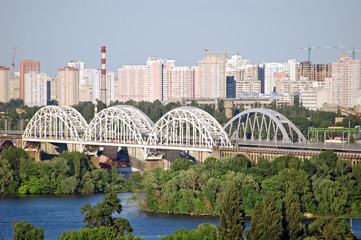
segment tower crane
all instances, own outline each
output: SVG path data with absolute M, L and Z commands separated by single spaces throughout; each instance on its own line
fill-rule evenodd
M 307 47 L 301 47 L 300 50 L 308 50 L 308 62 L 311 62 L 310 56 L 311 54 L 311 50 L 318 49 L 324 49 L 339 48 L 344 48 L 347 46 L 319 46 L 313 47 L 315 46 L 310 46 L 310 45 L 309 43 Z
M 13 74 L 14 76 L 15 68 L 15 57 L 16 49 L 20 47 L 16 46 L 13 48 L 13 56 L 12 60 Z
M 361 50 L 355 50 L 354 48 L 351 50 L 344 50 L 341 52 L 346 53 L 352 53 L 352 60 L 356 59 L 355 58 L 355 53 L 361 52 Z
M 205 56 L 209 55 L 207 54 L 211 54 L 219 56 L 225 55 L 223 56 L 226 57 L 230 55 L 237 55 L 240 53 L 236 52 L 232 52 L 234 51 L 227 52 L 227 51 L 225 48 L 223 52 L 221 51 L 219 51 L 209 52 L 209 48 L 205 48 Z

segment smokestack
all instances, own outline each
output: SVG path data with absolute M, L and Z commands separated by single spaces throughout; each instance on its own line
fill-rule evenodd
M 105 56 L 106 52 L 106 48 L 107 47 L 103 46 L 101 48 L 101 101 L 105 104 L 107 104 L 106 91 L 106 58 Z

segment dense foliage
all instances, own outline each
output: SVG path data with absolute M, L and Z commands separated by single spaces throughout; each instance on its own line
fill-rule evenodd
M 32 223 L 21 221 L 17 221 L 12 223 L 12 226 L 14 230 L 14 234 L 13 239 L 16 240 L 24 240 L 22 239 L 31 240 L 40 240 L 44 239 L 44 230 L 41 228 L 35 228 Z
M 116 167 L 113 167 L 110 172 L 103 169 L 97 169 L 90 163 L 89 156 L 83 153 L 75 152 L 64 152 L 54 159 L 47 161 L 35 162 L 23 149 L 14 147 L 0 153 L 0 194 L 38 194 L 61 193 L 69 194 L 76 193 L 82 193 L 86 194 L 93 193 L 117 191 L 131 191 L 141 187 L 139 174 L 133 174 L 129 181 L 125 181 L 123 175 L 117 171 Z
M 307 160 L 302 161 L 294 156 L 282 156 L 271 162 L 262 158 L 256 163 L 252 162 L 245 158 L 238 157 L 215 159 L 211 157 L 205 160 L 204 165 L 190 165 L 185 168 L 165 170 L 157 168 L 145 172 L 143 181 L 144 193 L 135 193 L 132 200 L 136 200 L 140 208 L 149 211 L 155 211 L 184 214 L 199 215 L 205 214 L 214 215 L 220 214 L 222 196 L 224 196 L 228 188 L 236 184 L 241 185 L 240 191 L 242 200 L 242 208 L 246 216 L 251 216 L 252 209 L 266 197 L 268 192 L 272 193 L 279 209 L 283 210 L 282 201 L 287 193 L 292 193 L 300 204 L 300 212 L 323 216 L 337 216 L 346 215 L 360 216 L 361 212 L 361 162 L 352 167 L 350 161 L 338 159 L 335 153 L 331 151 L 326 151 Z M 175 166 L 184 166 L 177 161 L 185 162 L 181 159 L 174 162 Z M 294 208 L 291 203 L 285 207 Z M 291 210 L 297 212 L 297 209 Z

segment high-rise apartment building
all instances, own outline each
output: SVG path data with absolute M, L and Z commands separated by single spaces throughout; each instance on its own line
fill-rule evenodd
M 137 102 L 142 101 L 146 101 L 147 97 L 147 84 L 146 86 L 147 80 L 147 66 L 143 65 L 126 65 L 118 69 L 118 101 L 124 102 L 129 100 L 133 100 Z
M 200 92 L 195 92 L 195 95 L 201 98 L 226 98 L 226 75 L 225 73 L 227 60 L 225 57 L 216 55 L 208 55 L 198 62 L 199 69 L 198 70 L 198 78 L 196 83 L 195 81 L 195 89 Z
M 163 67 L 164 61 L 159 59 L 155 57 L 149 57 L 146 64 L 147 74 L 146 80 L 147 92 L 147 99 L 145 100 L 152 102 L 158 100 L 162 101 L 163 99 Z
M 167 79 L 168 92 L 165 92 L 165 97 L 167 97 L 168 98 L 163 100 L 167 101 L 169 99 L 192 98 L 194 97 L 193 90 L 194 92 L 194 72 L 190 67 L 186 66 L 172 66 L 169 70 L 167 76 L 163 76 Z
M 227 76 L 226 79 L 226 98 L 235 98 L 236 96 L 236 83 L 233 76 Z
M 332 103 L 337 104 L 343 107 L 350 108 L 356 105 L 361 104 L 361 60 L 354 60 L 348 55 L 342 55 L 336 63 L 332 63 L 332 76 L 330 86 L 331 84 L 331 99 Z
M 91 102 L 95 103 L 96 102 L 96 98 L 100 99 L 100 71 L 96 69 L 89 69 L 81 68 L 83 69 L 79 69 L 79 102 Z M 98 82 L 98 91 L 96 91 L 96 85 Z M 96 96 L 94 95 L 99 94 Z
M 309 62 L 301 62 L 298 66 L 297 74 L 297 78 L 298 80 L 302 79 L 306 79 L 310 81 L 325 81 L 325 78 L 327 78 L 331 77 L 332 72 L 331 68 L 331 64 L 312 64 Z
M 8 102 L 10 99 L 10 68 L 6 68 L 5 66 L 0 66 L 0 102 Z
M 280 72 L 284 72 L 284 64 L 280 63 L 272 62 L 274 63 L 266 63 L 264 69 L 264 76 L 265 74 L 264 81 L 264 93 L 266 94 L 270 94 L 274 92 L 274 74 Z
M 24 104 L 30 106 L 30 107 L 39 106 L 43 106 L 47 105 L 47 97 L 48 99 L 47 93 L 48 89 L 47 88 L 47 83 L 49 78 L 47 74 L 43 73 L 35 72 L 29 72 L 24 75 L 25 94 L 24 92 Z
M 300 63 L 298 61 L 297 63 L 295 59 L 291 59 L 286 63 L 284 63 L 284 70 L 288 75 L 289 73 L 290 81 L 296 81 L 298 76 L 298 72 L 297 72 L 299 68 Z
M 68 63 L 68 67 L 71 67 L 75 69 L 79 69 L 80 70 L 85 69 L 85 63 L 81 61 L 69 61 Z
M 70 106 L 75 105 L 79 103 L 79 70 L 72 67 L 65 67 L 62 69 L 58 69 L 58 74 L 56 78 L 57 79 L 58 95 L 57 93 L 59 107 L 60 106 Z
M 108 105 L 112 102 L 118 101 L 117 100 L 117 83 L 118 85 L 117 79 L 114 73 L 115 72 L 107 71 L 106 74 L 106 78 L 107 94 L 106 92 L 107 100 L 107 105 Z
M 169 92 L 170 90 L 168 85 L 173 83 L 169 83 L 169 77 L 175 76 L 173 72 L 175 63 L 174 60 L 169 60 L 159 59 L 156 57 L 149 57 L 147 60 L 146 65 L 126 65 L 118 69 L 118 100 L 121 101 L 133 100 L 136 101 L 148 101 L 152 102 L 158 100 L 163 101 L 167 101 Z M 179 76 L 175 77 L 179 79 Z
M 24 90 L 25 85 L 24 80 L 24 75 L 29 72 L 34 71 L 40 72 L 40 63 L 39 61 L 29 60 L 25 60 L 20 62 L 20 98 L 23 99 L 24 99 L 25 89 Z
M 13 77 L 10 80 L 10 99 L 19 99 L 20 97 L 20 72 L 15 72 Z

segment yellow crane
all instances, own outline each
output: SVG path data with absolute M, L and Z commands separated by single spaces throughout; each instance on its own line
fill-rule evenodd
M 308 50 L 308 62 L 311 62 L 310 56 L 311 54 L 311 50 L 318 49 L 325 49 L 340 48 L 344 48 L 347 46 L 319 46 L 313 47 L 315 46 L 310 46 L 310 45 L 309 43 L 307 47 L 301 47 L 300 50 Z
M 361 50 L 355 50 L 354 48 L 351 50 L 344 50 L 341 52 L 346 53 L 352 53 L 352 58 L 354 61 L 355 57 L 355 53 L 361 52 Z
M 221 51 L 219 51 L 209 52 L 209 48 L 205 48 L 205 56 L 207 56 L 209 54 L 220 56 L 224 55 L 224 57 L 226 57 L 230 55 L 237 55 L 240 53 L 232 51 L 227 52 L 227 51 L 225 48 L 223 52 Z

